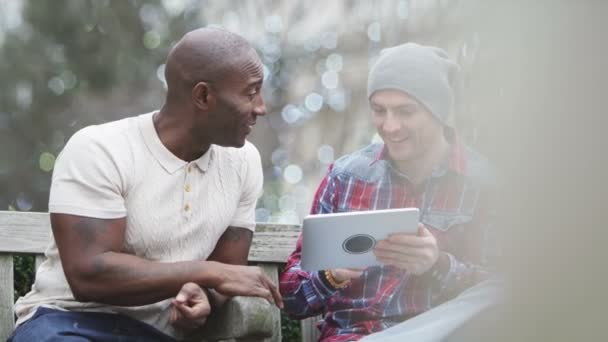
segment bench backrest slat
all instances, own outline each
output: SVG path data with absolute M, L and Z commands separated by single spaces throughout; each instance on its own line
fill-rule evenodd
M 0 253 L 20 253 L 43 254 L 48 245 L 51 234 L 49 213 L 37 213 L 6 211 L 0 211 Z M 293 250 L 300 231 L 299 226 L 292 225 L 265 224 L 261 222 L 256 229 L 249 255 L 249 260 L 253 262 L 265 262 L 284 263 Z
M 27 253 L 40 254 L 44 252 L 49 242 L 50 234 L 50 217 L 48 213 L 35 213 L 7 211 L 0 211 L 0 252 L 17 253 Z

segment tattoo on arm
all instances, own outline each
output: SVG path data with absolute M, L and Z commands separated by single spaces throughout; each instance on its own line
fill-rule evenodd
M 83 217 L 74 223 L 71 228 L 73 231 L 77 233 L 82 243 L 81 247 L 84 251 L 93 245 L 98 241 L 99 235 L 106 234 L 109 227 L 103 220 Z

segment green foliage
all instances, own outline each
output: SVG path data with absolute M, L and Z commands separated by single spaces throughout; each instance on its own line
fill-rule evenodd
M 289 319 L 286 315 L 282 313 L 281 316 L 281 325 L 282 341 L 287 342 L 301 342 L 301 335 L 300 322 L 298 321 Z
M 15 299 L 26 294 L 28 292 L 29 292 L 34 279 L 35 272 L 34 271 L 35 260 L 34 256 L 28 255 L 16 255 L 13 260 L 14 260 L 14 293 Z

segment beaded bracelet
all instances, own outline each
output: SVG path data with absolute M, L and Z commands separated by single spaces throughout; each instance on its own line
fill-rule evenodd
M 350 280 L 346 280 L 342 282 L 337 282 L 330 270 L 324 270 L 324 275 L 326 279 L 330 284 L 330 285 L 336 289 L 341 289 L 345 288 L 350 284 Z

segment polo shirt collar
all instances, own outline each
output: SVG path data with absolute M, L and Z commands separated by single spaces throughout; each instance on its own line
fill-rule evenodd
M 171 151 L 169 151 L 159 138 L 153 123 L 153 116 L 156 112 L 149 113 L 140 115 L 139 128 L 146 146 L 154 157 L 159 163 L 168 173 L 172 174 L 185 167 L 189 163 L 174 155 Z M 215 145 L 211 145 L 207 152 L 197 159 L 192 162 L 195 165 L 203 172 L 207 171 L 211 162 L 214 148 L 212 147 Z

